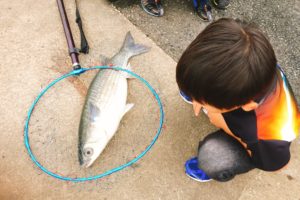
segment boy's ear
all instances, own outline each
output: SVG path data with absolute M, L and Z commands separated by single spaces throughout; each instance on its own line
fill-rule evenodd
M 254 102 L 255 101 L 250 101 L 250 102 L 240 107 L 245 111 L 250 111 L 256 109 L 258 107 L 258 103 Z

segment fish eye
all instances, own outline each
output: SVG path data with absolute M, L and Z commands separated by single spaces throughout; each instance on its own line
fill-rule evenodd
M 85 156 L 89 157 L 93 155 L 93 149 L 91 148 L 87 148 L 83 150 L 85 151 L 83 152 Z

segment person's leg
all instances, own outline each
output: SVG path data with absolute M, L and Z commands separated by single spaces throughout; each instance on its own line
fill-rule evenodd
M 230 0 L 211 0 L 212 3 L 216 8 L 224 10 L 225 9 L 229 6 L 230 2 Z
M 220 130 L 215 132 L 208 135 L 204 140 L 199 143 L 198 154 L 198 167 L 202 170 L 211 178 L 218 181 L 226 181 L 231 180 L 234 176 L 238 174 L 245 173 L 254 168 L 254 167 L 251 163 L 250 157 L 245 148 L 235 139 L 227 134 L 222 130 Z
M 141 0 L 141 6 L 144 11 L 149 14 L 153 16 L 157 16 L 158 17 L 163 15 L 164 11 L 160 0 Z
M 198 10 L 198 14 L 200 18 L 206 21 L 212 21 L 211 8 L 209 1 L 210 0 L 200 0 L 200 5 Z
M 205 6 L 206 5 L 210 4 L 208 2 L 208 0 L 200 0 L 200 9 L 204 10 Z

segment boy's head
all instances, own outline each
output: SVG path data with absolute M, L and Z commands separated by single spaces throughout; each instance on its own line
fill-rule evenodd
M 198 102 L 208 104 L 220 109 L 230 109 L 235 107 L 244 105 L 249 102 L 263 97 L 273 82 L 276 75 L 276 59 L 274 51 L 269 41 L 259 29 L 250 24 L 237 20 L 226 18 L 222 18 L 208 25 L 187 48 L 179 60 L 176 71 L 176 79 L 179 86 L 180 90 Z

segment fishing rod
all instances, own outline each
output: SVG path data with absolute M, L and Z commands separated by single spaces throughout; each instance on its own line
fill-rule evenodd
M 89 46 L 83 31 L 81 18 L 79 12 L 77 1 L 75 0 L 76 10 L 76 22 L 78 25 L 80 31 L 81 39 L 81 49 L 76 48 L 72 34 L 70 27 L 63 0 L 57 0 L 57 3 L 63 26 L 65 35 L 67 41 L 69 54 L 71 58 L 72 64 L 72 66 L 74 70 L 82 68 L 81 67 L 78 56 L 79 57 L 80 52 L 87 54 L 89 50 Z

